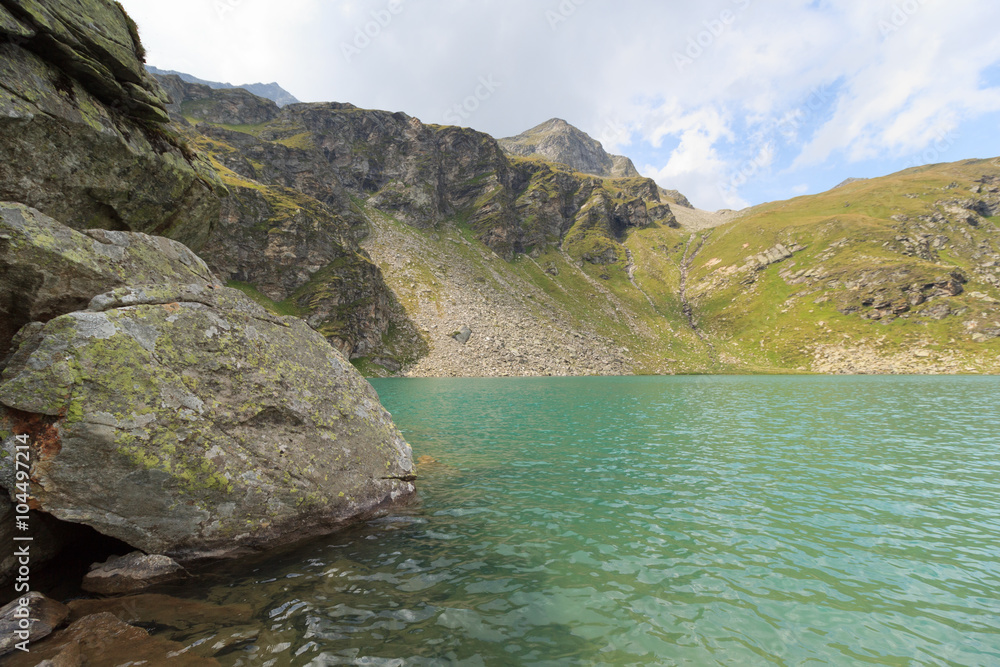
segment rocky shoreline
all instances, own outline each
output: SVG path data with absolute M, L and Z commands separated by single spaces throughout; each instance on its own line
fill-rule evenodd
M 226 287 L 199 254 L 216 242 L 231 200 L 215 166 L 188 146 L 167 114 L 168 97 L 143 66 L 136 28 L 118 4 L 101 0 L 0 4 L 0 62 L 4 83 L 0 99 L 0 485 L 0 578 L 13 598 L 0 614 L 0 654 L 15 651 L 5 664 L 87 664 L 119 655 L 160 664 L 180 649 L 128 624 L 149 598 L 75 600 L 66 606 L 36 591 L 57 559 L 88 544 L 112 558 L 83 578 L 83 591 L 103 596 L 128 594 L 182 575 L 191 563 L 261 552 L 335 530 L 411 501 L 415 493 L 412 453 L 370 385 L 326 336 L 300 317 L 269 311 L 239 290 Z M 178 616 L 186 602 L 159 599 L 155 619 L 168 607 Z M 189 613 L 247 616 L 205 605 Z M 333 241 L 333 254 L 356 252 L 349 240 Z M 191 657 L 170 664 L 217 664 L 209 657 Z M 30 657 L 18 650 L 25 641 L 33 645 Z

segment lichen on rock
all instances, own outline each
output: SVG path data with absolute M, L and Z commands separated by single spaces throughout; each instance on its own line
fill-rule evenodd
M 413 494 L 411 453 L 372 388 L 323 337 L 298 318 L 272 315 L 237 290 L 222 287 L 195 255 L 176 242 L 120 232 L 77 233 L 30 209 L 10 207 L 3 257 L 9 264 L 12 247 L 42 254 L 50 271 L 34 282 L 29 301 L 43 304 L 59 280 L 73 284 L 74 271 L 90 280 L 76 282 L 75 305 L 43 322 L 31 322 L 16 336 L 0 380 L 0 432 L 11 450 L 14 433 L 27 433 L 31 441 L 31 507 L 63 520 L 88 525 L 150 553 L 162 553 L 184 560 L 259 548 L 324 532 Z M 103 280 L 112 290 L 90 295 Z
M 135 25 L 118 4 L 101 0 L 53 0 L 44 3 L 3 0 L 4 17 L 0 21 L 0 167 L 0 200 L 21 201 L 57 218 L 75 229 L 96 228 L 138 231 L 166 235 L 198 248 L 209 235 L 225 190 L 209 165 L 187 148 L 168 121 L 166 93 L 144 68 Z

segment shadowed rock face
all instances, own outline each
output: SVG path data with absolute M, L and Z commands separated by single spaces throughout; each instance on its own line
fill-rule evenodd
M 416 358 L 424 347 L 423 340 L 383 278 L 380 269 L 359 246 L 355 237 L 365 232 L 364 218 L 351 208 L 339 209 L 289 188 L 259 185 L 235 176 L 226 178 L 231 193 L 224 203 L 219 224 L 201 252 L 216 274 L 225 280 L 248 285 L 289 311 L 301 316 L 348 358 L 374 357 L 386 364 Z M 236 160 L 234 155 L 215 154 L 230 163 Z M 347 194 L 338 194 L 349 205 Z
M 176 242 L 125 233 L 95 232 L 97 238 L 113 237 L 116 243 L 105 243 L 69 229 L 36 211 L 15 206 L 3 231 L 8 248 L 42 248 L 51 254 L 46 263 L 63 269 L 52 277 L 72 283 L 72 270 L 91 275 L 77 283 L 79 299 L 105 275 L 126 285 L 93 296 L 85 308 L 65 303 L 66 312 L 47 311 L 50 319 L 25 326 L 13 341 L 12 352 L 0 377 L 0 434 L 10 463 L 15 433 L 29 433 L 31 443 L 31 506 L 65 521 L 85 524 L 150 553 L 163 553 L 185 560 L 263 547 L 320 533 L 413 493 L 411 453 L 370 386 L 323 337 L 298 318 L 275 318 L 238 291 L 222 287 L 191 252 Z M 12 465 L 0 468 L 0 486 L 15 490 Z M 43 276 L 33 298 L 44 303 L 48 287 Z
M 212 169 L 185 147 L 168 123 L 166 94 L 142 66 L 142 52 L 134 25 L 117 4 L 101 0 L 53 0 L 43 3 L 20 0 L 0 1 L 0 151 L 0 199 L 23 202 L 59 219 L 75 229 L 96 228 L 137 231 L 169 236 L 197 248 L 205 241 L 218 215 L 221 186 Z

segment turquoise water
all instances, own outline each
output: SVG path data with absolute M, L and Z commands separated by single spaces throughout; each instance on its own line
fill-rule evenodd
M 259 562 L 252 571 L 230 573 L 203 596 L 215 602 L 251 602 L 264 629 L 255 642 L 220 658 L 225 664 L 579 665 L 999 665 L 1000 645 L 1000 378 L 908 377 L 686 377 L 646 378 L 380 380 L 373 383 L 418 456 L 435 458 L 420 465 L 420 503 L 359 528 Z

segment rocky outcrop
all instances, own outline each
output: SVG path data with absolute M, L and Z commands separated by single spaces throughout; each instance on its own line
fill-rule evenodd
M 168 122 L 166 94 L 142 66 L 143 53 L 134 25 L 118 4 L 102 0 L 54 0 L 44 3 L 3 0 L 0 4 L 0 188 L 0 200 L 21 201 L 63 221 L 70 227 L 139 231 L 169 236 L 196 248 L 205 241 L 218 214 L 220 195 L 224 192 L 212 169 L 185 146 Z
M 88 0 L 73 2 L 58 0 L 42 3 L 19 0 L 3 0 L 0 5 L 3 21 L 1 29 L 7 40 L 36 53 L 71 77 L 79 81 L 104 104 L 121 110 L 129 116 L 137 119 L 163 123 L 169 121 L 164 109 L 165 98 L 155 82 L 143 69 L 144 51 L 138 39 L 137 27 L 117 3 Z
M 366 358 L 392 371 L 423 354 L 426 345 L 393 293 L 386 285 L 380 270 L 359 246 L 357 239 L 367 233 L 365 219 L 344 190 L 338 187 L 335 173 L 314 175 L 331 179 L 324 183 L 324 202 L 287 186 L 263 184 L 250 159 L 256 161 L 264 154 L 297 173 L 309 169 L 300 152 L 279 144 L 273 145 L 243 133 L 202 125 L 211 138 L 192 139 L 211 147 L 213 158 L 218 161 L 230 194 L 223 206 L 219 224 L 201 252 L 217 275 L 254 295 L 258 293 L 279 311 L 303 317 L 349 359 Z
M 745 258 L 744 262 L 746 266 L 756 271 L 760 271 L 770 265 L 792 257 L 794 253 L 803 249 L 805 247 L 794 243 L 788 246 L 779 243 L 762 252 Z
M 189 119 L 200 121 L 196 129 L 211 140 L 203 145 L 221 163 L 243 177 L 267 185 L 294 189 L 323 203 L 355 229 L 359 202 L 366 209 L 375 209 L 409 225 L 428 230 L 456 221 L 470 226 L 482 242 L 507 260 L 541 245 L 560 245 L 598 190 L 607 202 L 598 221 L 588 214 L 585 226 L 613 246 L 626 229 L 656 223 L 676 226 L 667 196 L 654 182 L 626 169 L 614 178 L 587 175 L 566 166 L 535 159 L 509 158 L 492 137 L 466 128 L 427 125 L 403 113 L 365 110 L 343 103 L 300 104 L 282 109 L 269 121 L 255 111 L 243 118 L 218 122 L 220 113 L 233 108 L 219 93 L 179 81 L 164 81 L 177 99 L 199 98 L 197 106 L 185 101 L 178 107 Z M 255 126 L 251 134 L 222 127 L 236 122 Z
M 278 115 L 279 106 L 271 100 L 261 97 L 241 88 L 215 89 L 206 85 L 185 82 L 176 74 L 156 77 L 170 97 L 169 111 L 185 116 L 190 115 L 211 123 L 224 124 L 257 124 L 269 121 Z
M 629 178 L 641 176 L 628 157 L 608 154 L 599 141 L 561 119 L 553 118 L 514 137 L 504 138 L 497 140 L 505 152 L 511 155 L 525 157 L 537 156 L 553 162 L 558 162 L 583 173 L 612 178 Z
M 134 281 L 93 296 L 85 308 L 73 310 L 85 293 L 79 290 L 63 315 L 50 308 L 48 322 L 32 322 L 18 333 L 0 379 L 0 433 L 10 462 L 16 434 L 27 434 L 30 442 L 30 506 L 67 522 L 85 524 L 149 553 L 163 553 L 182 560 L 240 552 L 321 533 L 413 493 L 411 453 L 370 386 L 325 339 L 298 318 L 272 316 L 238 291 L 222 287 L 191 252 L 174 242 L 125 233 L 95 232 L 92 237 L 66 228 L 37 212 L 15 207 L 14 223 L 4 229 L 8 249 L 44 247 L 63 258 L 47 261 L 54 266 L 81 267 L 81 276 L 100 282 L 87 272 L 118 276 L 131 271 Z M 12 466 L 3 467 L 0 484 L 12 493 L 15 488 Z M 161 243 L 166 257 L 141 258 Z M 47 287 L 43 278 L 35 298 L 43 303 Z M 72 278 L 67 272 L 55 272 L 50 279 Z

